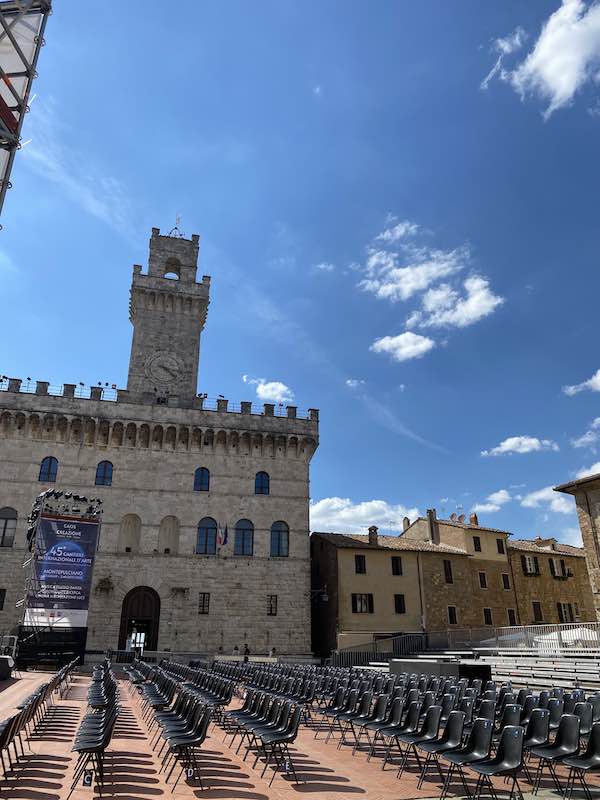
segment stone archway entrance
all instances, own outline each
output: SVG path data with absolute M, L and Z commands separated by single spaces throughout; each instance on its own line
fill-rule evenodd
M 156 650 L 158 642 L 158 631 L 160 615 L 160 597 L 154 589 L 144 586 L 139 586 L 128 592 L 123 601 L 119 637 L 119 650 L 127 649 Z

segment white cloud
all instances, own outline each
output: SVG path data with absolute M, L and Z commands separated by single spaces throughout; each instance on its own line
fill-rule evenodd
M 418 326 L 422 328 L 431 327 L 456 327 L 461 328 L 469 326 L 491 314 L 504 302 L 504 298 L 494 294 L 490 289 L 488 280 L 480 276 L 471 276 L 464 281 L 465 294 L 461 295 L 448 284 L 442 284 L 427 291 L 423 296 L 421 310 L 413 312 L 406 322 L 408 327 Z
M 600 65 L 600 4 L 596 2 L 587 3 L 582 0 L 563 0 L 562 4 L 546 21 L 533 49 L 516 69 L 502 76 L 524 98 L 529 95 L 537 96 L 548 104 L 543 116 L 547 118 L 555 111 L 571 103 L 576 93 L 588 83 L 597 81 L 598 69 Z
M 417 293 L 425 290 L 434 283 L 463 269 L 469 261 L 469 249 L 464 247 L 448 251 L 417 247 L 405 247 L 405 260 L 401 266 L 398 253 L 374 248 L 369 249 L 365 270 L 367 277 L 359 283 L 360 288 L 373 294 L 380 299 L 386 299 L 392 302 L 405 301 Z
M 316 85 L 312 87 L 312 93 L 316 96 L 318 97 L 322 95 L 322 86 L 320 85 Z
M 600 417 L 596 417 L 592 422 L 589 428 L 585 433 L 571 441 L 573 448 L 579 448 L 589 447 L 594 449 L 600 438 Z
M 595 475 L 600 473 L 600 462 L 596 462 L 589 467 L 580 469 L 576 474 L 576 478 L 578 479 L 591 476 L 591 475 Z
M 505 488 L 492 493 L 486 498 L 486 502 L 473 505 L 472 511 L 476 513 L 494 513 L 501 510 L 501 506 L 507 503 L 513 499 L 510 494 Z
M 401 530 L 403 517 L 407 516 L 414 520 L 418 515 L 418 508 L 408 508 L 400 504 L 394 505 L 382 500 L 372 500 L 355 503 L 348 498 L 331 497 L 310 503 L 310 526 L 312 531 L 329 531 L 345 533 L 365 533 L 369 525 L 375 525 L 385 528 L 389 528 L 392 522 L 392 528 Z
M 491 503 L 481 503 L 475 504 L 472 508 L 473 513 L 494 513 L 500 511 L 501 507 L 497 504 Z
M 480 451 L 482 456 L 497 456 L 516 453 L 521 454 L 543 451 L 559 451 L 559 445 L 553 441 L 530 436 L 512 436 L 504 440 L 497 446 L 489 450 Z
M 45 102 L 38 100 L 26 121 L 31 141 L 23 151 L 23 163 L 40 176 L 59 187 L 69 199 L 87 213 L 99 219 L 128 238 L 133 235 L 132 205 L 122 183 L 115 177 L 109 175 L 103 165 L 95 163 L 90 154 L 80 152 L 77 147 L 75 133 L 69 129 L 64 120 L 64 116 L 51 99 Z
M 256 394 L 258 399 L 264 402 L 283 403 L 291 402 L 294 398 L 294 394 L 290 388 L 285 384 L 279 381 L 267 381 L 261 378 L 253 379 L 246 375 L 242 375 L 242 381 L 247 384 L 256 386 Z
M 335 269 L 335 265 L 331 263 L 327 262 L 322 262 L 315 265 L 314 269 L 321 272 L 333 272 Z
M 582 547 L 583 545 L 580 527 L 568 527 L 563 529 L 559 540 L 566 544 L 577 547 Z
M 419 226 L 415 223 L 405 220 L 406 221 L 399 222 L 381 232 L 375 239 L 388 242 L 396 242 L 402 239 L 413 236 L 419 231 Z
M 345 382 L 346 386 L 351 389 L 355 389 L 359 387 L 360 386 L 365 384 L 365 381 L 361 379 L 357 379 L 351 378 L 352 379 L 347 379 Z
M 483 80 L 480 86 L 483 90 L 487 89 L 490 81 L 498 74 L 502 72 L 503 61 L 504 57 L 513 53 L 520 49 L 523 45 L 527 37 L 526 33 L 521 27 L 517 27 L 512 33 L 505 37 L 498 38 L 494 40 L 493 51 L 499 54 L 493 67 Z
M 506 504 L 508 502 L 512 499 L 510 493 L 505 489 L 501 489 L 497 491 L 490 494 L 487 499 L 491 502 L 500 505 Z
M 435 341 L 429 338 L 408 331 L 396 336 L 386 336 L 378 339 L 371 345 L 370 350 L 376 353 L 387 353 L 396 361 L 401 362 L 412 359 L 421 357 L 435 347 Z
M 521 499 L 521 506 L 528 508 L 542 508 L 555 513 L 569 514 L 573 513 L 574 509 L 573 503 L 562 494 L 555 492 L 551 486 L 529 493 Z
M 600 392 L 600 368 L 592 376 L 592 377 L 578 384 L 572 385 L 567 385 L 563 387 L 563 392 L 569 396 L 572 396 L 586 390 Z

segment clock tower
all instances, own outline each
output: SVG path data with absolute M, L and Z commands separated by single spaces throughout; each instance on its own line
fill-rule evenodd
M 198 235 L 192 235 L 191 240 L 183 238 L 175 228 L 169 235 L 161 235 L 158 228 L 153 228 L 149 246 L 148 274 L 142 274 L 142 266 L 134 265 L 130 299 L 130 319 L 134 327 L 129 367 L 127 389 L 132 401 L 190 407 L 197 392 L 200 340 L 206 317 L 209 301 L 210 278 L 204 275 L 201 283 L 196 282 L 199 241 Z

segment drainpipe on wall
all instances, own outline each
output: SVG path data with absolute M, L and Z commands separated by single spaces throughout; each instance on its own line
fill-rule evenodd
M 419 593 L 421 606 L 421 624 L 422 630 L 425 634 L 427 631 L 427 618 L 423 587 L 423 581 L 421 559 L 420 553 L 417 551 L 417 569 Z

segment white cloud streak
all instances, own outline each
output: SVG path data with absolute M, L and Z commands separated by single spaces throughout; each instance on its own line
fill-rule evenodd
M 371 351 L 377 353 L 385 353 L 391 356 L 394 361 L 401 362 L 421 357 L 435 347 L 435 341 L 427 337 L 407 331 L 399 335 L 393 336 L 385 336 L 374 341 L 370 348 Z
M 133 236 L 132 205 L 124 186 L 118 179 L 108 174 L 100 164 L 95 164 L 92 156 L 78 151 L 73 132 L 69 130 L 52 100 L 45 101 L 39 100 L 27 118 L 27 133 L 31 138 L 31 142 L 23 151 L 23 163 L 41 177 L 57 186 L 71 201 L 85 212 L 98 219 L 130 240 Z
M 314 267 L 315 271 L 328 273 L 335 271 L 335 265 L 331 263 L 327 262 L 322 262 L 315 265 Z
M 294 397 L 294 393 L 287 385 L 280 381 L 268 381 L 262 378 L 254 379 L 243 374 L 242 381 L 247 384 L 255 386 L 257 398 L 263 402 L 286 403 L 293 401 Z
M 365 533 L 369 526 L 374 525 L 384 528 L 389 528 L 391 522 L 394 529 L 402 530 L 401 521 L 405 515 L 414 520 L 418 515 L 418 508 L 409 508 L 400 504 L 391 504 L 383 500 L 377 499 L 354 503 L 350 498 L 330 497 L 310 503 L 310 525 L 312 531 L 348 533 Z
M 345 381 L 345 385 L 349 388 L 352 389 L 356 389 L 365 384 L 365 381 L 361 379 L 350 378 Z
M 548 486 L 530 493 L 524 496 L 521 501 L 521 506 L 527 508 L 542 508 L 553 513 L 570 514 L 574 513 L 574 507 L 572 502 L 563 495 L 554 491 L 552 487 Z
M 486 90 L 491 80 L 497 75 L 503 72 L 503 58 L 522 48 L 524 43 L 527 38 L 527 34 L 521 27 L 517 27 L 512 33 L 505 37 L 495 39 L 492 50 L 498 54 L 497 59 L 493 67 L 480 84 L 481 90 Z
M 495 513 L 501 510 L 501 507 L 513 499 L 509 492 L 504 488 L 492 493 L 486 498 L 486 502 L 473 505 L 472 511 L 476 513 Z
M 524 454 L 533 452 L 548 451 L 558 451 L 559 447 L 557 443 L 548 439 L 540 439 L 536 437 L 528 436 L 512 436 L 504 440 L 497 446 L 489 450 L 485 450 L 481 451 L 481 455 L 485 457 L 490 456 L 498 456 L 510 454 Z
M 592 422 L 586 432 L 577 438 L 571 440 L 571 443 L 574 448 L 584 448 L 588 447 L 594 450 L 600 438 L 600 417 L 596 417 Z
M 491 291 L 488 280 L 480 276 L 471 276 L 464 281 L 465 292 L 462 296 L 448 284 L 441 284 L 434 288 L 429 289 L 423 296 L 421 310 L 415 311 L 406 321 L 407 328 L 417 326 L 422 328 L 435 327 L 452 327 L 463 328 L 471 325 L 495 312 L 496 308 L 504 303 L 504 299 Z
M 544 24 L 541 32 L 532 50 L 517 68 L 500 76 L 510 83 L 523 99 L 528 96 L 538 97 L 547 104 L 544 114 L 546 119 L 557 110 L 570 104 L 576 95 L 585 85 L 597 82 L 600 63 L 600 3 L 594 2 L 587 3 L 582 0 L 564 0 L 559 8 L 553 12 Z
M 569 396 L 573 396 L 583 391 L 588 391 L 600 392 L 600 368 L 590 378 L 578 384 L 572 385 L 567 385 L 563 387 L 563 392 Z
M 593 475 L 600 474 L 600 462 L 596 462 L 589 467 L 580 469 L 576 474 L 576 478 L 579 479 L 591 476 Z

